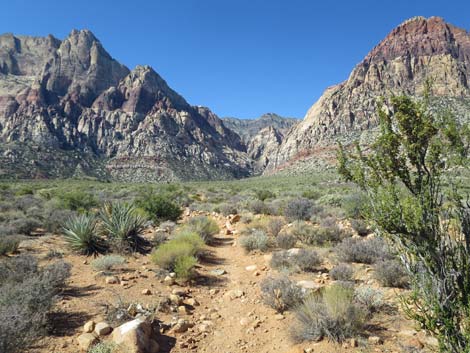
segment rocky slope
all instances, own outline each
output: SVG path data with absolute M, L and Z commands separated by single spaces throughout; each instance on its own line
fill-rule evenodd
M 417 17 L 406 21 L 397 27 L 364 58 L 354 69 L 347 80 L 326 90 L 323 95 L 311 108 L 307 113 L 304 120 L 289 132 L 277 152 L 271 157 L 266 173 L 276 171 L 297 161 L 309 158 L 313 162 L 318 159 L 312 155 L 333 148 L 337 139 L 347 143 L 359 137 L 367 140 L 367 134 L 376 124 L 375 107 L 377 97 L 405 93 L 411 95 L 419 95 L 422 91 L 426 79 L 433 79 L 433 93 L 436 97 L 435 104 L 452 108 L 461 118 L 470 121 L 470 33 L 445 22 L 442 18 L 434 17 L 429 18 Z
M 301 121 L 294 118 L 288 118 L 282 117 L 274 113 L 267 113 L 256 119 L 222 118 L 224 125 L 239 135 L 246 146 L 248 156 L 253 162 L 253 173 L 258 174 L 262 173 L 269 162 L 272 155 L 275 155 L 281 144 L 286 133 L 294 126 Z
M 73 31 L 63 42 L 51 36 L 40 38 L 4 34 L 0 39 L 0 177 L 65 177 L 91 175 L 97 177 L 133 181 L 157 181 L 243 177 L 251 172 L 251 163 L 247 157 L 245 147 L 237 134 L 226 128 L 220 119 L 207 108 L 191 106 L 178 94 L 150 67 L 140 65 L 131 71 L 110 56 L 91 31 Z

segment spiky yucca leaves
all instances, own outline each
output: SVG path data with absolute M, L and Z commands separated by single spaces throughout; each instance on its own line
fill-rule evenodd
M 65 224 L 63 229 L 64 237 L 72 249 L 73 250 L 86 255 L 92 255 L 104 251 L 105 248 L 102 241 L 96 232 L 97 228 L 97 224 L 95 216 L 86 214 L 80 214 L 69 219 Z
M 138 251 L 142 246 L 144 241 L 141 235 L 144 229 L 145 218 L 138 214 L 133 204 L 121 203 L 105 203 L 98 214 L 101 221 L 100 225 L 100 229 L 103 235 L 107 236 L 113 243 L 114 246 L 121 251 Z

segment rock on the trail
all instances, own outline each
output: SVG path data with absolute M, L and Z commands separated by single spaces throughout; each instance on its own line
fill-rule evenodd
M 83 351 L 87 351 L 94 345 L 98 343 L 98 340 L 93 334 L 89 333 L 84 333 L 79 336 L 78 335 L 77 341 L 79 346 Z
M 173 328 L 173 332 L 178 333 L 183 333 L 187 331 L 188 329 L 192 327 L 192 324 L 187 321 L 188 320 L 180 319 Z
M 147 288 L 145 289 L 143 289 L 141 293 L 144 295 L 151 295 L 151 290 Z
M 296 282 L 297 286 L 298 286 L 306 290 L 317 290 L 321 288 L 321 286 L 313 281 L 303 280 Z
M 175 284 L 175 280 L 174 278 L 170 276 L 166 276 L 164 279 L 164 283 L 168 285 L 170 285 L 170 286 Z
M 193 298 L 190 298 L 185 301 L 186 304 L 195 307 L 193 306 L 198 306 L 200 305 L 198 301 L 197 300 Z
M 224 269 L 214 269 L 213 271 L 212 269 L 210 273 L 215 276 L 221 276 L 227 273 L 226 272 Z
M 108 323 L 104 322 L 101 322 L 96 324 L 94 331 L 98 336 L 103 336 L 107 335 L 111 333 L 113 329 L 112 328 Z
M 119 279 L 115 276 L 107 276 L 105 279 L 105 283 L 108 284 L 117 284 L 119 283 Z
M 149 323 L 145 321 L 145 319 L 140 318 L 125 323 L 114 330 L 112 336 L 113 342 L 121 346 L 129 353 L 156 353 L 159 351 L 159 347 L 155 340 L 152 337 L 152 329 Z
M 93 332 L 95 326 L 95 322 L 93 320 L 89 320 L 91 321 L 86 322 L 83 328 L 84 333 L 89 333 Z
M 380 337 L 376 336 L 371 336 L 369 337 L 368 338 L 368 342 L 372 345 L 379 345 L 383 343 L 383 341 Z
M 255 271 L 257 270 L 257 266 L 255 265 L 249 265 L 251 266 L 247 266 L 246 269 L 245 267 L 246 271 L 251 271 L 249 272 Z
M 233 300 L 237 298 L 240 298 L 245 295 L 244 291 L 240 290 L 241 289 L 237 289 L 235 290 L 231 290 L 226 292 L 224 295 L 225 298 L 230 298 L 228 299 Z
M 174 294 L 170 294 L 169 297 L 170 302 L 173 304 L 178 305 L 178 306 L 182 304 L 182 300 L 180 296 Z

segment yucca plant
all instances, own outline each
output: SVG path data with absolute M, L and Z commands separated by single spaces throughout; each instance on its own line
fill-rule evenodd
M 136 209 L 133 204 L 121 203 L 105 203 L 99 213 L 99 217 L 101 221 L 100 226 L 102 234 L 106 236 L 121 250 L 137 250 L 143 242 L 141 235 L 144 229 L 145 218 L 138 214 Z
M 102 241 L 96 232 L 97 224 L 95 216 L 86 214 L 80 214 L 69 219 L 65 224 L 63 228 L 64 236 L 65 239 L 73 250 L 86 255 L 92 255 L 104 251 L 105 247 Z

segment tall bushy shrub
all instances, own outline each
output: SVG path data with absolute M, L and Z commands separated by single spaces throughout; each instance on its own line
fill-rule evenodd
M 390 240 L 398 252 L 410 276 L 412 293 L 404 302 L 406 313 L 424 329 L 434 334 L 438 341 L 440 352 L 462 353 L 469 352 L 470 342 L 470 205 L 456 187 L 457 181 L 451 171 L 456 165 L 467 168 L 470 136 L 468 125 L 461 125 L 451 114 L 433 111 L 430 107 L 430 90 L 428 86 L 423 99 L 417 100 L 404 96 L 390 98 L 388 110 L 380 103 L 378 109 L 380 133 L 366 155 L 357 143 L 355 152 L 347 152 L 342 146 L 339 151 L 339 171 L 345 178 L 358 184 L 368 196 L 369 212 L 367 216 L 374 224 L 379 233 Z M 444 181 L 450 186 L 444 188 Z

